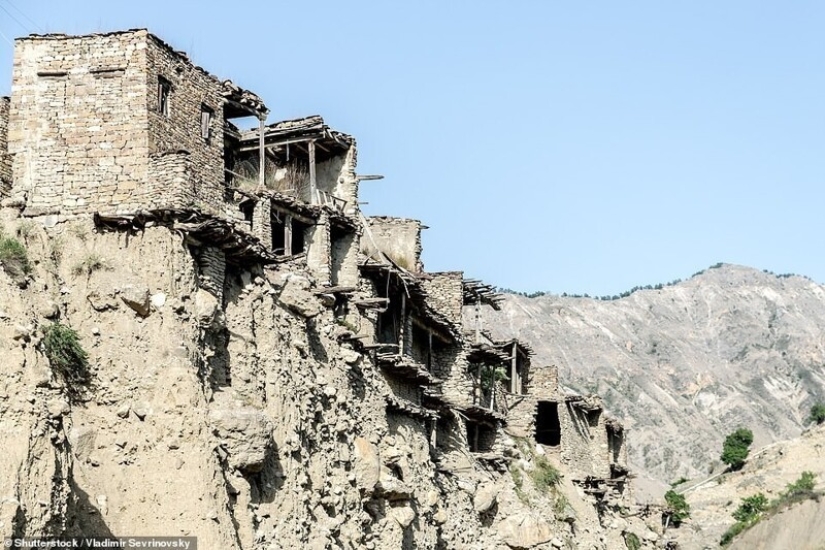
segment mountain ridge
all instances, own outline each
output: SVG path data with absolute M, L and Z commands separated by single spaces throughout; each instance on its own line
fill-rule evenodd
M 492 331 L 497 336 L 522 338 L 534 346 L 537 366 L 555 364 L 571 388 L 582 393 L 599 393 L 611 414 L 624 420 L 629 430 L 630 459 L 640 476 L 642 499 L 660 494 L 668 482 L 681 476 L 696 477 L 716 467 L 723 437 L 741 425 L 753 428 L 757 446 L 799 435 L 811 404 L 825 398 L 825 341 L 820 327 L 825 325 L 825 287 L 804 276 L 778 275 L 745 266 L 724 264 L 701 271 L 688 279 L 660 289 L 641 289 L 615 301 L 552 295 L 534 297 L 507 295 L 500 313 L 490 315 Z

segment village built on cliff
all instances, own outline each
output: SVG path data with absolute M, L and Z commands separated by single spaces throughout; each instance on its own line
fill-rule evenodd
M 385 396 L 387 414 L 407 416 L 430 442 L 433 460 L 448 472 L 471 468 L 476 460 L 505 470 L 509 459 L 500 443 L 504 435 L 533 439 L 569 466 L 584 490 L 602 498 L 609 491 L 622 491 L 627 474 L 624 430 L 619 423 L 605 417 L 599 400 L 565 393 L 559 388 L 556 368 L 531 366 L 532 348 L 521 340 L 497 341 L 482 327 L 478 308 L 498 308 L 501 299 L 493 287 L 464 277 L 461 272 L 426 273 L 421 260 L 421 222 L 402 218 L 365 216 L 359 208 L 359 183 L 377 177 L 357 174 L 356 139 L 329 127 L 319 115 L 268 124 L 269 109 L 258 95 L 211 75 L 145 29 L 82 36 L 34 35 L 16 40 L 11 98 L 0 98 L 0 195 L 6 208 L 18 208 L 21 216 L 49 227 L 84 218 L 93 219 L 98 231 L 137 232 L 149 226 L 165 226 L 179 233 L 198 260 L 200 285 L 222 301 L 227 266 L 256 264 L 305 275 L 313 281 L 312 292 L 334 311 L 345 339 L 384 377 L 390 390 Z M 232 370 L 213 361 L 209 370 L 210 383 L 219 388 L 232 386 Z

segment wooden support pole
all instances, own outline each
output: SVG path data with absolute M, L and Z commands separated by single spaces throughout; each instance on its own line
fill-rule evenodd
M 284 219 L 284 256 L 290 256 L 293 254 L 292 249 L 292 245 L 293 219 L 291 215 L 286 215 Z
M 405 293 L 401 293 L 401 315 L 398 338 L 399 346 L 399 353 L 403 356 L 405 353 L 405 347 L 407 326 L 406 303 L 406 297 Z
M 510 377 L 511 385 L 511 393 L 516 394 L 520 394 L 520 380 L 517 380 L 518 376 L 517 369 L 517 344 L 513 343 L 512 345 L 511 364 L 511 373 Z
M 265 140 L 265 119 L 261 116 L 259 119 L 259 164 L 258 191 L 262 191 L 265 187 L 265 148 L 264 144 Z
M 433 335 L 431 330 L 428 330 L 428 340 L 427 363 L 427 370 L 432 373 L 432 351 L 433 347 L 432 345 Z
M 310 188 L 310 204 L 317 204 L 316 174 L 315 141 L 310 141 L 308 144 L 309 168 Z

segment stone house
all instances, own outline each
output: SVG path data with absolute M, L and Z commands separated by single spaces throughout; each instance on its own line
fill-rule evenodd
M 130 216 L 142 211 L 195 211 L 232 222 L 239 232 L 257 238 L 267 252 L 281 260 L 296 258 L 324 283 L 353 285 L 357 276 L 358 218 L 355 140 L 329 128 L 319 116 L 265 126 L 268 109 L 257 95 L 209 73 L 144 29 L 83 36 L 33 35 L 16 40 L 12 97 L 0 100 L 0 195 L 24 206 L 23 215 L 52 223 L 94 213 L 105 217 Z M 251 119 L 258 127 L 243 132 L 235 123 Z

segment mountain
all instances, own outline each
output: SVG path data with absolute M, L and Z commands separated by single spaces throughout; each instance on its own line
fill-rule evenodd
M 655 289 L 641 289 L 621 298 L 608 300 L 550 295 L 531 297 L 508 295 L 500 310 L 488 319 L 492 333 L 499 337 L 517 337 L 530 343 L 536 352 L 535 365 L 557 365 L 561 379 L 577 392 L 601 394 L 611 415 L 623 420 L 629 430 L 630 463 L 639 476 L 637 497 L 643 500 L 659 493 L 676 478 L 698 478 L 717 468 L 723 437 L 741 425 L 753 429 L 756 447 L 799 435 L 812 405 L 825 397 L 825 287 L 802 276 L 772 274 L 743 266 L 718 264 L 682 282 Z

